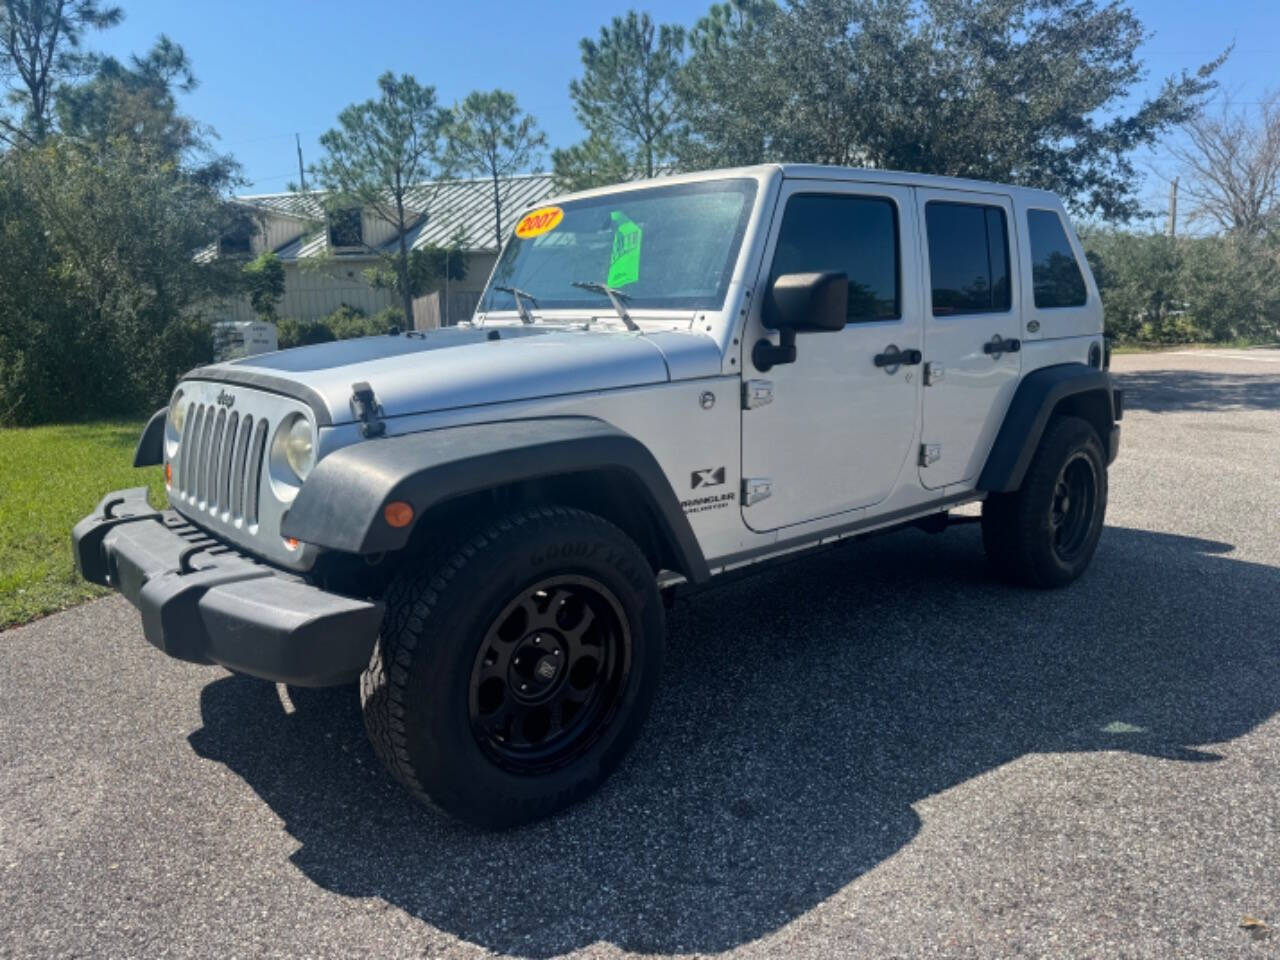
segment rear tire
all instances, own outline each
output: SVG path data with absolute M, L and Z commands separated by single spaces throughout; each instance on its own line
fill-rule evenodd
M 660 672 L 663 647 L 662 606 L 651 567 L 642 552 L 624 533 L 598 516 L 575 509 L 548 507 L 518 511 L 461 539 L 461 545 L 442 550 L 420 567 L 403 570 L 389 589 L 383 628 L 360 686 L 365 722 L 376 753 L 394 776 L 415 795 L 459 819 L 484 827 L 505 827 L 545 817 L 586 796 L 606 778 L 633 743 L 650 708 Z
M 994 567 L 1005 578 L 1030 586 L 1049 588 L 1065 586 L 1079 577 L 1090 563 L 1102 531 L 1108 494 L 1106 461 L 1098 434 L 1086 420 L 1064 415 L 1051 420 L 1023 480 L 1021 488 L 1013 493 L 990 495 L 983 504 L 982 527 L 984 547 Z

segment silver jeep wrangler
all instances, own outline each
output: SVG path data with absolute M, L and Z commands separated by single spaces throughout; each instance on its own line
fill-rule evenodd
M 1122 396 L 1108 376 L 1099 293 L 1058 198 L 1042 191 L 937 177 L 812 166 L 772 165 L 634 183 L 570 196 L 521 216 L 470 324 L 312 346 L 207 366 L 189 373 L 143 432 L 134 463 L 164 466 L 170 509 L 153 510 L 142 487 L 109 494 L 72 534 L 83 577 L 116 588 L 140 609 L 145 637 L 169 655 L 293 685 L 336 685 L 358 680 L 368 732 L 382 761 L 417 796 L 471 822 L 497 827 L 543 817 L 586 795 L 609 773 L 638 735 L 662 668 L 664 595 L 779 556 L 896 526 L 946 527 L 949 507 L 980 500 L 983 544 L 996 572 L 1020 583 L 1051 588 L 1073 582 L 1090 562 L 1104 523 L 1108 466 L 1118 451 Z

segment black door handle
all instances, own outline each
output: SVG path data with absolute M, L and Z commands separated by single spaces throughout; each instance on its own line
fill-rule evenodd
M 983 345 L 983 353 L 991 354 L 1016 353 L 1020 351 L 1021 343 L 1017 338 L 1001 339 L 997 337 Z
M 918 365 L 922 360 L 922 352 L 916 349 L 900 350 L 893 348 L 874 356 L 874 364 L 878 367 L 892 367 Z

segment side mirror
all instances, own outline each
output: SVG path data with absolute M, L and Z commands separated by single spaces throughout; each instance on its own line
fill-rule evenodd
M 848 276 L 844 272 L 783 274 L 775 279 L 768 293 L 764 309 L 764 322 L 773 329 L 793 329 L 797 331 L 827 331 L 843 329 L 846 324 L 848 289 Z
M 753 363 L 760 371 L 766 371 L 774 365 L 794 362 L 796 358 L 795 336 L 797 332 L 841 331 L 846 325 L 848 290 L 848 276 L 844 272 L 782 274 L 774 280 L 767 294 L 763 309 L 763 321 L 766 326 L 780 331 L 780 344 L 774 345 L 768 338 L 757 341 L 752 352 Z

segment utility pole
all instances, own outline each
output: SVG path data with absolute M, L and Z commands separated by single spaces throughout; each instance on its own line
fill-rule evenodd
M 302 151 L 300 141 L 300 135 L 295 132 L 295 137 L 297 148 L 298 165 L 300 178 L 300 190 L 305 193 L 307 190 Z
M 1169 201 L 1168 234 L 1171 239 L 1176 239 L 1177 199 L 1177 194 L 1179 178 L 1175 176 L 1171 182 L 1170 186 Z

